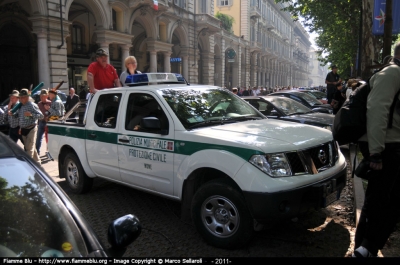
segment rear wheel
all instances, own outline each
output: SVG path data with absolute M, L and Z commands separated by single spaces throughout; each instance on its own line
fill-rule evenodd
M 63 165 L 63 174 L 65 177 L 68 185 L 71 190 L 75 193 L 80 194 L 88 192 L 91 188 L 93 183 L 93 179 L 88 177 L 84 171 L 81 164 L 79 159 L 75 153 L 69 152 L 65 157 Z
M 244 246 L 249 242 L 254 232 L 253 225 L 253 221 L 242 195 L 230 182 L 224 179 L 218 179 L 209 182 L 200 187 L 194 196 L 192 203 L 192 219 L 198 231 L 208 243 L 216 247 L 232 249 Z

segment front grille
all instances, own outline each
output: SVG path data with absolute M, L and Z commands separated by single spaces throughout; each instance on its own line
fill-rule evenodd
M 286 155 L 290 164 L 293 176 L 294 175 L 303 174 L 307 173 L 307 172 L 302 161 L 299 156 L 297 152 L 288 152 L 290 153 L 286 153 Z
M 316 169 L 318 170 L 324 167 L 326 167 L 330 165 L 330 156 L 331 158 L 329 144 L 325 144 L 323 145 L 305 150 L 304 153 L 306 156 L 309 155 L 314 164 Z
M 338 150 L 336 145 L 334 141 L 307 149 L 296 152 L 290 152 L 286 153 L 286 155 L 290 164 L 293 175 L 306 174 L 316 174 L 331 167 L 336 163 L 338 156 Z

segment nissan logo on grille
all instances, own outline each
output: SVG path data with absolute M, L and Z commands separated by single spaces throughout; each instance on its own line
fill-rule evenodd
M 321 149 L 318 154 L 318 158 L 322 164 L 325 164 L 327 160 L 325 151 Z

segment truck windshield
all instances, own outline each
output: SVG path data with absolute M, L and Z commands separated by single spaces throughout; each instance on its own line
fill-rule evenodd
M 265 117 L 246 102 L 228 91 L 218 88 L 212 88 L 208 87 L 204 88 L 200 87 L 190 87 L 192 88 L 180 89 L 166 89 L 161 91 L 163 97 L 172 109 L 185 128 L 190 129 L 201 126 L 196 125 L 210 126 L 214 126 L 219 124 L 223 124 L 230 121 L 237 122 L 249 119 L 260 119 Z M 221 121 L 221 123 L 217 123 L 217 121 Z

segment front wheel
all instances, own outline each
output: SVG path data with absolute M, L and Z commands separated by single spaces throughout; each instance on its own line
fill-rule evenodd
M 65 177 L 68 185 L 71 190 L 76 194 L 80 194 L 88 192 L 91 188 L 93 183 L 93 179 L 88 177 L 84 171 L 79 159 L 74 153 L 70 152 L 65 157 L 63 165 L 63 174 Z
M 201 186 L 194 196 L 191 209 L 193 221 L 198 231 L 208 243 L 216 247 L 231 249 L 241 247 L 247 244 L 252 237 L 254 231 L 252 218 L 246 205 L 242 194 L 225 179 L 218 179 L 209 182 Z

